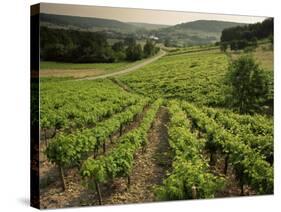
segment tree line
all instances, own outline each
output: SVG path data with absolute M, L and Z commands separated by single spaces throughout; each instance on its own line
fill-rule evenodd
M 95 32 L 60 29 L 54 29 L 46 27 L 40 27 L 40 59 L 46 61 L 68 62 L 77 63 L 111 63 L 121 61 L 134 61 L 154 55 L 159 51 L 159 47 L 156 47 L 155 43 L 148 39 L 143 47 L 138 43 L 134 37 L 128 37 L 111 45 L 107 42 L 107 37 L 105 32 Z
M 248 47 L 253 47 L 254 49 L 257 45 L 257 40 L 268 38 L 273 44 L 273 18 L 268 18 L 261 22 L 253 24 L 250 24 L 242 26 L 238 26 L 224 29 L 222 32 L 220 45 L 222 51 L 226 51 L 227 47 L 229 46 L 231 50 L 237 50 L 244 49 Z

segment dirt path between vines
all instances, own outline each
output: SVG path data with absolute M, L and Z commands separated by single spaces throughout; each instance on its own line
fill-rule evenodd
M 125 91 L 131 93 L 136 93 L 134 91 L 125 84 L 121 82 L 121 81 L 117 79 L 112 77 L 113 78 L 109 78 L 110 80 L 121 88 Z
M 139 151 L 136 156 L 134 167 L 131 177 L 131 185 L 129 189 L 127 186 L 127 179 L 121 179 L 115 180 L 111 186 L 110 190 L 107 195 L 108 187 L 102 189 L 104 193 L 103 198 L 103 204 L 110 204 L 133 203 L 151 202 L 155 200 L 155 196 L 153 191 L 153 187 L 162 183 L 163 179 L 165 178 L 166 172 L 171 166 L 171 153 L 170 148 L 168 142 L 168 138 L 166 125 L 168 122 L 168 115 L 167 108 L 161 107 L 158 112 L 152 128 L 148 134 L 148 138 L 149 140 L 146 152 L 142 153 L 143 152 Z

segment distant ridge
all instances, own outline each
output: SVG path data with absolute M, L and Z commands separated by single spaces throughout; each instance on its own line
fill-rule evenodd
M 238 26 L 244 25 L 246 24 L 232 22 L 212 20 L 200 20 L 178 24 L 173 26 L 158 24 L 143 23 L 131 22 L 123 22 L 116 20 L 91 17 L 84 17 L 64 15 L 60 15 L 40 13 L 41 26 L 46 26 L 52 28 L 59 28 L 80 30 L 95 31 L 104 31 L 120 33 L 125 34 L 134 34 L 136 37 L 141 36 L 147 37 L 152 35 L 158 37 L 163 42 L 167 39 L 171 41 L 172 45 L 177 46 L 189 45 L 198 44 L 204 44 L 213 43 L 220 40 L 221 33 L 223 29 Z
M 145 23 L 139 22 L 126 22 L 129 24 L 133 25 L 137 27 L 146 29 L 147 30 L 154 30 L 163 28 L 168 27 L 170 27 L 170 25 L 158 24 Z
M 114 30 L 118 31 L 131 32 L 135 31 L 135 27 L 132 25 L 119 21 L 110 19 L 106 19 L 90 17 L 69 16 L 67 15 L 58 15 L 41 13 L 40 16 L 40 20 L 43 24 L 44 26 L 44 23 L 58 28 L 61 27 L 65 28 L 68 27 L 73 27 L 79 29 L 86 29 L 94 31 L 103 30 Z
M 206 31 L 215 32 L 222 32 L 223 29 L 232 27 L 240 25 L 245 25 L 244 23 L 230 22 L 225 21 L 209 20 L 195 20 L 197 21 L 188 22 L 180 24 L 173 26 L 176 28 L 182 28 L 189 29 Z
M 184 45 L 185 43 L 192 44 L 203 44 L 212 43 L 220 40 L 221 33 L 223 29 L 232 27 L 246 25 L 243 23 L 229 22 L 225 21 L 209 20 L 195 20 L 197 21 L 188 22 L 179 24 L 165 28 L 154 31 L 155 35 L 162 39 L 168 39 L 176 45 Z
M 134 32 L 141 29 L 149 30 L 153 30 L 158 29 L 165 27 L 168 27 L 168 25 L 152 24 L 147 23 L 127 22 L 122 22 L 117 20 L 92 17 L 84 17 L 64 15 L 60 15 L 41 13 L 40 15 L 40 19 L 44 26 L 45 25 L 46 25 L 50 27 L 59 28 L 73 28 L 93 31 L 104 30 L 110 30 L 128 33 Z

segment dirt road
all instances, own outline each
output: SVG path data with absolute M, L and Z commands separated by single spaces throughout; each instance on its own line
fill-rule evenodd
M 135 71 L 136 70 L 157 60 L 164 56 L 166 53 L 165 51 L 161 50 L 160 51 L 155 57 L 149 58 L 142 62 L 137 64 L 137 65 L 124 69 L 120 71 L 108 74 L 98 76 L 94 77 L 88 77 L 80 79 L 76 79 L 79 80 L 92 80 L 101 79 L 118 75 L 125 74 L 129 72 Z

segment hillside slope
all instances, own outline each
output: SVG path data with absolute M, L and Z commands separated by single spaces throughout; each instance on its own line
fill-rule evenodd
M 126 22 L 129 24 L 137 27 L 141 29 L 150 30 L 156 30 L 161 29 L 167 27 L 169 27 L 169 25 L 157 24 L 144 23 L 132 22 Z
M 127 22 L 123 22 L 116 20 L 91 17 L 67 16 L 69 15 L 60 15 L 41 13 L 40 18 L 42 25 L 54 28 L 62 28 L 66 29 L 68 28 L 80 30 L 98 31 L 103 30 L 113 31 L 126 33 L 130 33 L 135 32 L 138 30 L 157 30 L 161 28 L 168 27 L 168 25 L 152 24 L 147 23 Z
M 238 26 L 245 24 L 240 23 L 220 21 L 206 20 L 201 20 L 179 24 L 172 26 L 162 25 L 156 24 L 128 22 L 127 23 L 115 20 L 98 18 L 90 17 L 84 17 L 60 15 L 48 14 L 40 13 L 41 26 L 46 26 L 52 28 L 58 28 L 79 30 L 94 31 L 107 31 L 117 35 L 113 36 L 111 33 L 111 36 L 115 37 L 120 35 L 115 33 L 128 34 L 133 34 L 137 37 L 147 37 L 151 35 L 159 37 L 162 41 L 169 40 L 172 45 L 180 46 L 194 44 L 205 44 L 214 42 L 219 41 L 223 29 Z
M 236 26 L 246 25 L 242 23 L 228 22 L 223 21 L 205 20 L 197 20 L 199 21 L 188 22 L 165 28 L 160 29 L 154 31 L 155 35 L 164 40 L 169 39 L 171 43 L 175 45 L 192 44 L 204 44 L 219 41 L 223 29 Z
M 40 20 L 44 27 L 45 26 L 56 28 L 68 28 L 80 30 L 88 30 L 93 31 L 110 30 L 120 32 L 126 32 L 128 33 L 136 31 L 136 27 L 132 25 L 119 21 L 115 20 L 98 18 L 89 17 L 85 17 L 71 16 L 61 15 L 47 14 L 41 13 L 40 16 Z

